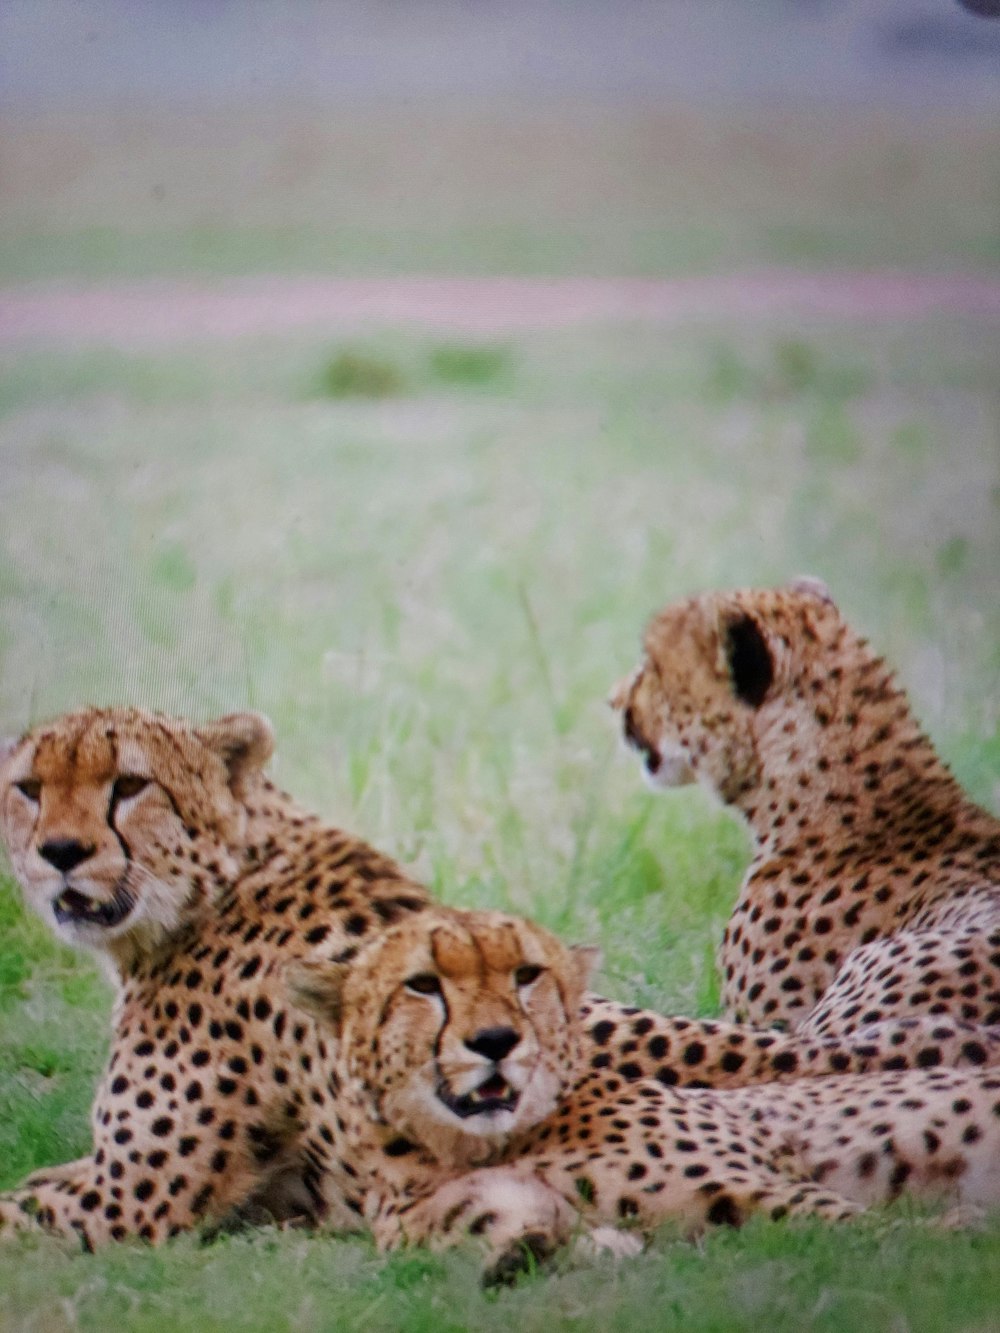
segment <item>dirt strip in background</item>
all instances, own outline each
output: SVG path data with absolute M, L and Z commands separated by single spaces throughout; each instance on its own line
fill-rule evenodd
M 1000 319 L 1000 276 L 964 273 L 934 274 L 894 271 L 811 272 L 772 270 L 719 276 L 660 279 L 485 277 L 418 277 L 356 278 L 271 276 L 196 282 L 159 280 L 113 285 L 75 286 L 48 284 L 0 290 L 0 342 L 65 341 L 129 346 L 371 326 L 417 326 L 485 336 L 588 322 L 637 320 L 664 323 L 696 318 L 789 316 L 838 320 L 905 319 L 940 313 Z

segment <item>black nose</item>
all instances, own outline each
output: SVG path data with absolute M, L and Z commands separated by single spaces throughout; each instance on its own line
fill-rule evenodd
M 508 1026 L 480 1030 L 472 1039 L 467 1039 L 464 1043 L 469 1050 L 495 1062 L 502 1060 L 520 1041 L 520 1035 Z
M 91 856 L 95 849 L 93 845 L 85 845 L 74 839 L 53 839 L 45 842 L 38 848 L 40 856 L 61 872 L 66 873 Z

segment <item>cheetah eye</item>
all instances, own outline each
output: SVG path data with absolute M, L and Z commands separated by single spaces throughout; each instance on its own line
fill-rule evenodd
M 33 803 L 37 803 L 40 798 L 42 783 L 37 779 L 25 779 L 14 784 L 24 797 Z
M 149 784 L 149 780 L 139 775 L 123 774 L 115 780 L 112 792 L 112 798 L 115 802 L 136 796 Z
M 409 990 L 422 995 L 435 995 L 441 993 L 441 985 L 438 977 L 432 973 L 420 973 L 408 978 L 404 984 Z
M 525 987 L 531 984 L 538 979 L 545 970 L 543 966 L 537 965 L 526 964 L 517 968 L 514 973 L 515 984 L 519 987 Z

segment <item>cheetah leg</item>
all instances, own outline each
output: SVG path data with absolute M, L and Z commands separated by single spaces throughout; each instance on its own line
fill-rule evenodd
M 864 1211 L 863 1206 L 811 1181 L 752 1181 L 737 1187 L 723 1180 L 719 1182 L 722 1187 L 713 1197 L 705 1200 L 704 1219 L 708 1223 L 738 1225 L 753 1214 L 762 1213 L 773 1220 L 789 1217 L 810 1216 L 832 1221 L 847 1221 Z
M 799 1030 L 790 1034 L 731 1022 L 668 1017 L 590 996 L 582 1008 L 588 1062 L 593 1069 L 608 1068 L 629 1081 L 651 1077 L 666 1085 L 722 1088 L 843 1073 L 858 1073 L 935 1065 L 1000 1065 L 1000 1028 L 987 1029 L 939 1017 L 897 1018 L 840 1035 Z
M 242 1202 L 261 1179 L 249 1162 L 228 1170 L 201 1169 L 193 1158 L 161 1162 L 156 1147 L 147 1152 L 134 1151 L 135 1162 L 124 1152 L 115 1157 L 87 1158 L 58 1167 L 35 1172 L 20 1188 L 0 1196 L 0 1238 L 19 1231 L 45 1231 L 78 1239 L 90 1250 L 110 1241 L 137 1237 L 156 1243 Z
M 534 1261 L 543 1260 L 569 1241 L 580 1222 L 579 1214 L 555 1191 L 531 1173 L 510 1166 L 473 1170 L 440 1186 L 434 1193 L 401 1211 L 386 1207 L 373 1221 L 374 1238 L 381 1249 L 391 1249 L 408 1242 L 444 1249 L 473 1239 L 485 1252 L 483 1282 L 488 1286 L 510 1281 Z
M 19 1190 L 36 1188 L 44 1184 L 60 1180 L 71 1179 L 85 1169 L 90 1160 L 87 1156 L 68 1162 L 40 1168 L 29 1174 L 21 1183 Z
M 990 1028 L 1000 1023 L 1000 930 L 941 929 L 901 930 L 892 936 L 858 946 L 849 953 L 823 996 L 797 1030 L 814 1034 L 849 1033 L 869 1023 L 922 1012 L 932 1020 L 947 1018 Z

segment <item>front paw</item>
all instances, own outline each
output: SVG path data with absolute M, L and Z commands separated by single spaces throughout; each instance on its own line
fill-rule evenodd
M 532 1272 L 560 1248 L 562 1240 L 559 1236 L 541 1231 L 531 1231 L 523 1234 L 500 1251 L 494 1254 L 483 1270 L 481 1280 L 484 1289 L 513 1284 L 523 1274 Z

